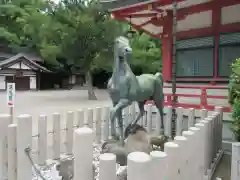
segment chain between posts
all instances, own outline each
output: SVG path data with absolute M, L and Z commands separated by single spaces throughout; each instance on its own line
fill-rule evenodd
M 25 153 L 27 156 L 34 170 L 39 177 L 43 180 L 47 180 L 42 174 L 40 170 L 38 169 L 34 163 L 30 154 L 31 153 L 31 149 L 32 148 L 29 147 L 25 148 Z

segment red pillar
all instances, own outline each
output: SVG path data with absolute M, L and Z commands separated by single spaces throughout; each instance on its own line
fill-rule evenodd
M 170 81 L 172 78 L 172 13 L 170 13 L 172 12 L 168 13 L 166 22 L 164 25 L 164 30 L 163 28 L 165 35 L 161 40 L 162 42 L 162 72 L 165 83 L 166 81 Z
M 212 12 L 212 27 L 213 33 L 215 37 L 214 48 L 214 71 L 213 78 L 216 80 L 218 78 L 218 74 L 219 58 L 219 46 L 220 34 L 221 18 L 221 8 L 217 0 L 215 0 L 214 6 Z

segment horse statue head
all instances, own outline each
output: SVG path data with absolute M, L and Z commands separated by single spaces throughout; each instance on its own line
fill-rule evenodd
M 115 41 L 115 47 L 114 51 L 116 56 L 116 58 L 120 58 L 121 59 L 126 57 L 127 56 L 132 54 L 132 48 L 131 48 L 129 40 L 125 37 L 124 36 L 120 36 L 116 38 Z

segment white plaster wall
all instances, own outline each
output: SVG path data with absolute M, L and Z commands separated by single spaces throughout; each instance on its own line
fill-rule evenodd
M 15 63 L 17 64 L 14 64 L 8 68 L 16 69 L 20 69 L 20 63 Z
M 185 31 L 193 29 L 203 28 L 207 27 L 211 27 L 212 23 L 212 11 L 210 10 L 208 11 L 206 11 L 198 13 L 192 14 L 193 15 L 188 15 L 185 19 L 178 21 L 177 26 L 177 30 L 178 32 L 183 31 Z
M 5 90 L 6 86 L 5 80 L 5 76 L 0 76 L 0 90 Z
M 26 65 L 22 63 L 21 65 L 21 69 L 32 69 Z
M 16 70 L 10 70 L 12 69 L 8 70 L 1 70 L 0 73 L 3 75 L 14 75 L 16 72 Z M 33 71 L 24 71 L 23 69 L 23 75 L 26 76 L 34 76 L 37 74 Z
M 152 24 L 148 24 L 142 27 L 142 29 L 144 29 L 148 31 L 153 34 L 157 34 L 156 35 L 163 32 L 163 27 L 159 27 Z
M 223 8 L 222 7 L 221 14 L 221 23 L 224 24 L 228 24 L 238 22 L 240 22 L 240 4 L 237 5 L 228 6 Z M 238 2 L 240 3 L 240 1 Z
M 36 76 L 31 76 L 30 79 L 30 89 L 36 89 L 37 88 L 36 83 Z

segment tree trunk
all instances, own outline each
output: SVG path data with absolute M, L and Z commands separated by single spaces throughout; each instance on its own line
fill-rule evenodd
M 95 94 L 93 89 L 92 76 L 90 71 L 88 70 L 85 75 L 86 77 L 86 81 L 88 92 L 88 99 L 91 100 L 97 100 L 97 98 Z

